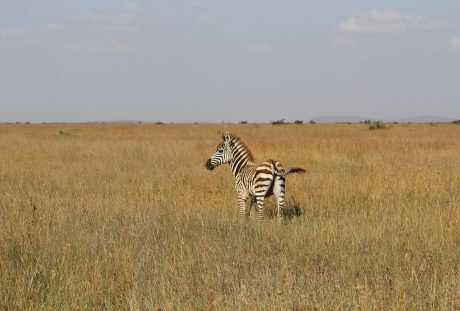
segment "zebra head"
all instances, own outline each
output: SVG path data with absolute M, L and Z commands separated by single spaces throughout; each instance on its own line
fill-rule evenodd
M 235 144 L 233 135 L 228 132 L 224 133 L 226 134 L 222 134 L 222 141 L 217 147 L 215 151 L 211 157 L 206 161 L 205 166 L 208 170 L 212 170 L 220 165 L 225 164 L 231 162 L 233 156 L 232 153 L 232 148 Z

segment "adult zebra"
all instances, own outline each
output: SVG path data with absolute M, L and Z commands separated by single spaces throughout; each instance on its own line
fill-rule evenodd
M 264 199 L 274 194 L 277 202 L 277 217 L 280 221 L 283 217 L 283 212 L 285 192 L 285 177 L 294 173 L 302 173 L 306 170 L 297 166 L 285 171 L 280 162 L 271 159 L 260 164 L 254 163 L 254 158 L 252 153 L 248 146 L 237 136 L 228 132 L 222 135 L 222 141 L 217 147 L 213 155 L 206 161 L 205 165 L 208 170 L 212 170 L 222 164 L 229 163 L 236 182 L 236 187 L 240 209 L 240 215 L 246 215 L 246 201 L 250 199 L 251 205 L 250 215 L 252 216 L 256 204 L 258 208 L 259 218 L 263 220 Z

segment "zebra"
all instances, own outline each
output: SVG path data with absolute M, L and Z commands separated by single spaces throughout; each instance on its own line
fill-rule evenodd
M 260 164 L 255 163 L 253 154 L 245 142 L 239 137 L 227 131 L 224 135 L 222 132 L 222 141 L 217 147 L 215 151 L 206 162 L 205 166 L 208 170 L 212 170 L 220 165 L 228 163 L 235 178 L 235 182 L 241 216 L 246 216 L 246 202 L 250 199 L 250 217 L 253 218 L 253 211 L 257 205 L 259 217 L 262 220 L 264 216 L 264 199 L 274 194 L 277 202 L 277 218 L 281 221 L 283 217 L 283 212 L 285 192 L 285 177 L 294 173 L 305 173 L 305 169 L 298 167 L 294 167 L 286 171 L 283 167 L 280 162 L 270 159 Z

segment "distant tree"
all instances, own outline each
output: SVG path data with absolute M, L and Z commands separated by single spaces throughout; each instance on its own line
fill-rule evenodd
M 282 119 L 280 120 L 270 122 L 273 124 L 271 125 L 285 125 L 289 123 L 284 120 L 286 119 Z
M 303 121 L 299 120 L 295 120 L 294 123 L 294 124 L 301 125 L 303 124 Z
M 158 122 L 154 122 L 155 125 L 164 125 L 164 123 L 160 121 Z
M 248 124 L 248 121 L 240 121 L 240 124 Z
M 458 120 L 452 121 L 452 124 L 456 124 L 460 125 L 460 119 Z
M 317 123 L 313 120 L 311 120 L 310 119 L 309 124 L 315 124 Z

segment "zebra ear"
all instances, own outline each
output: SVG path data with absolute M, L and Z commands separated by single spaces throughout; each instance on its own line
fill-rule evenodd
M 230 132 L 226 132 L 224 136 L 224 140 L 231 140 L 231 136 Z

